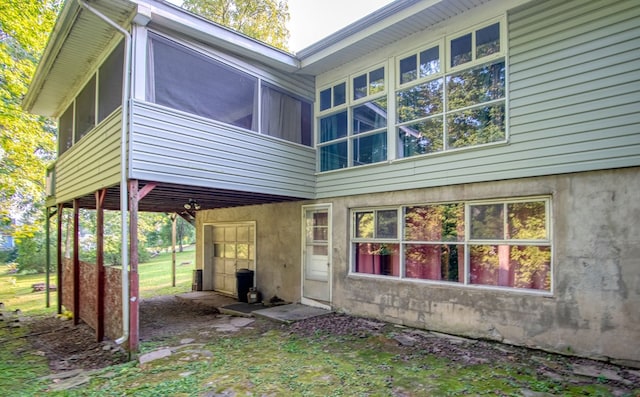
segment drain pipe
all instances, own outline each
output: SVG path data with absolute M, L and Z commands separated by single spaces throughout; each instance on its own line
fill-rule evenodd
M 122 336 L 115 341 L 118 345 L 127 341 L 129 337 L 129 279 L 128 268 L 129 264 L 128 251 L 128 220 L 127 216 L 128 200 L 127 171 L 127 142 L 130 99 L 131 41 L 131 36 L 129 32 L 100 12 L 87 4 L 84 0 L 77 0 L 78 5 L 93 14 L 106 23 L 115 29 L 124 36 L 124 62 L 123 69 L 122 98 L 121 154 L 120 209 L 121 209 L 122 237 L 121 243 L 122 283 L 122 318 L 123 332 Z

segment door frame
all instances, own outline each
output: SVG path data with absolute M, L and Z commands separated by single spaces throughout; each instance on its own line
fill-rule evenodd
M 301 271 L 300 298 L 300 302 L 305 305 L 315 307 L 331 310 L 332 294 L 332 289 L 333 285 L 332 280 L 332 269 L 333 265 L 332 254 L 332 203 L 327 203 L 323 204 L 318 204 L 302 205 L 301 210 L 301 263 L 300 267 Z M 328 234 L 327 238 L 328 260 L 329 262 L 327 279 L 328 297 L 329 295 L 328 305 L 319 301 L 304 296 L 304 286 L 306 270 L 305 267 L 306 230 L 306 212 L 310 210 L 312 211 L 323 210 L 327 210 Z
M 207 236 L 206 228 L 211 227 L 212 232 L 215 227 L 244 226 L 251 226 L 253 229 L 253 246 L 254 250 L 253 252 L 254 270 L 253 268 L 254 274 L 253 285 L 256 286 L 257 274 L 258 270 L 257 265 L 257 221 L 222 221 L 220 222 L 206 222 L 202 224 L 202 247 L 200 251 L 203 275 L 203 286 L 205 282 L 204 278 L 206 278 L 205 265 L 211 266 L 214 273 L 213 264 L 211 259 L 207 259 L 207 254 L 213 255 L 213 241 L 208 241 Z M 215 281 L 211 278 L 211 290 L 228 296 L 226 292 L 215 290 Z M 237 290 L 234 295 L 228 295 L 237 297 Z M 212 278 L 215 275 L 211 273 Z M 213 237 L 213 234 L 209 237 Z M 209 243 L 209 248 L 207 245 Z

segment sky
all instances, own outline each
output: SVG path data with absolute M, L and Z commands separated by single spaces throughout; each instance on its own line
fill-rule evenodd
M 391 2 L 393 0 L 288 0 L 290 19 L 288 26 L 290 32 L 289 49 L 295 52 L 310 45 Z

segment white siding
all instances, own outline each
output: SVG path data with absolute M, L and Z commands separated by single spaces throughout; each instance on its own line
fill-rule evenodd
M 525 177 L 635 166 L 640 165 L 640 26 L 640 3 L 634 0 L 610 1 L 588 1 L 575 0 L 564 2 L 555 1 L 537 2 L 510 12 L 508 16 L 509 48 L 509 143 L 413 158 L 319 174 L 317 189 L 319 198 Z
M 66 151 L 56 163 L 55 170 L 55 195 L 57 203 L 67 202 L 75 198 L 90 194 L 100 189 L 118 184 L 120 180 L 120 143 L 121 111 L 116 111 L 96 128 L 87 135 L 79 142 Z
M 182 112 L 145 102 L 134 102 L 133 116 L 132 147 L 129 178 L 169 183 L 305 198 L 313 198 L 315 191 L 315 149 L 236 128 Z

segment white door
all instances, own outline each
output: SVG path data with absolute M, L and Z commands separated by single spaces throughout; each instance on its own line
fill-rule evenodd
M 303 249 L 302 302 L 308 304 L 324 307 L 329 307 L 331 298 L 330 273 L 331 266 L 330 253 L 330 221 L 331 215 L 330 210 L 330 206 L 309 206 L 303 208 Z
M 238 269 L 249 269 L 255 271 L 255 227 L 254 223 L 236 223 L 232 224 L 216 224 L 212 225 L 212 266 L 213 288 L 216 291 L 235 296 L 237 295 L 236 283 L 237 285 L 236 273 Z

